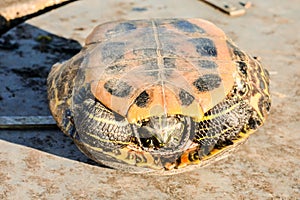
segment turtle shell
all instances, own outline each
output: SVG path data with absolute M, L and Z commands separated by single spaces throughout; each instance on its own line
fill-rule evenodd
M 91 83 L 91 91 L 99 101 L 107 107 L 125 117 L 132 123 L 154 116 L 163 115 L 173 115 L 177 114 L 190 116 L 199 121 L 207 111 L 223 100 L 233 87 L 236 70 L 236 64 L 231 58 L 230 52 L 227 46 L 227 39 L 224 32 L 211 23 L 200 19 L 179 20 L 171 19 L 167 20 L 118 22 L 102 25 L 95 28 L 86 41 L 86 45 L 91 45 L 95 47 L 89 51 L 88 58 L 84 64 L 83 74 L 86 82 Z
M 154 172 L 159 171 L 175 173 L 184 171 L 208 164 L 223 157 L 245 141 L 265 120 L 270 110 L 269 79 L 268 72 L 264 69 L 259 61 L 241 50 L 225 35 L 223 31 L 210 22 L 200 19 L 162 19 L 123 21 L 111 22 L 97 26 L 88 37 L 82 51 L 66 62 L 54 65 L 48 77 L 48 94 L 50 109 L 59 127 L 74 140 L 78 147 L 88 156 L 98 162 L 115 168 L 133 172 Z

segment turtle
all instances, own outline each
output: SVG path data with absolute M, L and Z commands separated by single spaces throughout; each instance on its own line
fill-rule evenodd
M 267 70 L 263 68 L 260 59 L 251 56 L 241 49 L 219 28 L 211 22 L 197 18 L 168 18 L 160 19 L 125 20 L 109 22 L 97 26 L 86 39 L 85 44 L 81 51 L 69 60 L 54 65 L 47 78 L 49 106 L 52 114 L 61 130 L 72 139 L 81 151 L 91 159 L 102 165 L 127 172 L 136 173 L 169 174 L 187 171 L 213 163 L 229 155 L 266 121 L 271 105 L 271 98 L 269 92 L 269 75 Z

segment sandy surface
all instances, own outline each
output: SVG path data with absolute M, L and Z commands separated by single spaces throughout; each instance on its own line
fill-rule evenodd
M 212 165 L 191 172 L 169 176 L 149 176 L 128 174 L 96 165 L 80 153 L 70 140 L 58 130 L 36 130 L 16 131 L 0 130 L 0 199 L 205 199 L 300 199 L 300 136 L 299 131 L 300 101 L 300 40 L 299 29 L 300 5 L 297 0 L 283 1 L 278 0 L 268 1 L 255 0 L 245 16 L 232 18 L 199 1 L 187 0 L 184 4 L 169 0 L 136 1 L 86 0 L 72 3 L 26 22 L 0 37 L 0 78 L 2 85 L 0 89 L 0 115 L 26 115 L 31 114 L 48 115 L 44 82 L 47 73 L 54 62 L 65 59 L 78 51 L 79 44 L 69 39 L 73 39 L 83 44 L 84 39 L 94 26 L 100 23 L 116 19 L 133 19 L 155 17 L 198 17 L 208 19 L 219 26 L 243 49 L 256 56 L 260 57 L 271 75 L 271 89 L 273 100 L 271 114 L 265 125 L 254 134 L 233 156 Z M 32 78 L 30 70 L 40 71 Z M 24 77 L 24 70 L 29 73 Z M 67 47 L 62 51 L 57 49 Z

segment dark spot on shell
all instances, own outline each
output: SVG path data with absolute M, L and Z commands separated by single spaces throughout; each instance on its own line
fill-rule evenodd
M 195 150 L 194 151 L 190 151 L 188 155 L 188 160 L 191 161 L 199 160 L 200 158 L 199 154 L 200 156 L 199 151 Z
M 132 90 L 132 87 L 125 82 L 121 80 L 115 79 L 110 79 L 104 84 L 104 88 L 111 94 L 118 97 L 125 97 L 129 95 Z
M 202 56 L 206 56 L 215 57 L 217 56 L 217 50 L 214 43 L 211 39 L 205 38 L 196 38 L 189 40 L 190 41 L 195 45 L 197 53 L 198 53 Z
M 201 33 L 205 33 L 205 30 L 198 26 L 185 20 L 178 20 L 173 23 L 176 28 L 182 31 L 192 33 L 197 32 Z
M 194 96 L 191 95 L 191 94 L 184 90 L 181 90 L 179 93 L 179 97 L 181 101 L 182 105 L 187 106 L 189 106 L 194 100 Z
M 245 54 L 241 51 L 238 49 L 234 49 L 234 54 L 239 57 L 242 61 L 247 60 L 245 58 Z
M 265 107 L 267 112 L 269 112 L 271 107 L 271 100 L 269 99 L 265 101 L 264 104 Z
M 239 70 L 240 72 L 241 70 L 242 74 L 247 75 L 247 64 L 245 62 L 241 61 L 237 61 Z
M 214 69 L 218 67 L 217 63 L 213 61 L 209 60 L 199 60 L 198 63 L 202 68 L 210 69 Z
M 122 65 L 116 64 L 117 65 L 108 66 L 105 70 L 107 74 L 117 74 L 123 71 L 124 69 L 125 67 L 126 69 L 126 65 Z
M 127 23 L 122 23 L 117 26 L 116 29 L 120 29 L 125 31 L 129 31 L 137 29 L 136 28 L 136 26 L 134 24 L 126 22 Z
M 176 59 L 172 58 L 163 58 L 164 66 L 166 68 L 176 68 L 176 63 L 175 65 Z
M 133 30 L 137 29 L 135 28 L 137 27 L 133 24 L 128 22 L 126 22 L 118 24 L 115 28 L 108 31 L 109 34 L 117 33 L 122 32 L 127 32 Z
M 233 53 L 236 58 L 242 60 L 240 61 L 244 61 L 246 60 L 246 56 L 240 49 L 235 46 L 229 41 L 227 41 L 227 45 L 229 49 L 232 49 Z
M 256 130 L 255 129 L 259 128 L 257 127 L 261 125 L 261 122 L 252 117 L 251 116 L 248 122 L 248 127 L 249 125 L 250 129 Z
M 222 80 L 219 75 L 215 74 L 207 74 L 200 77 L 193 82 L 193 85 L 199 90 L 197 91 L 203 92 L 210 91 L 214 89 L 219 87 L 221 83 Z
M 139 107 L 143 108 L 146 107 L 150 99 L 150 98 L 149 94 L 145 91 L 143 91 L 135 100 L 135 104 Z
M 111 43 L 106 43 L 102 48 L 102 58 L 105 60 L 110 59 L 114 61 L 116 61 L 122 59 L 124 54 L 125 43 L 123 42 L 109 42 Z

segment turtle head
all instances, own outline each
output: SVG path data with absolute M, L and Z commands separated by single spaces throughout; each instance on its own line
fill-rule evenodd
M 167 149 L 171 148 L 172 149 L 179 146 L 184 145 L 190 137 L 191 133 L 191 125 L 192 121 L 190 117 L 184 117 L 179 115 L 169 116 L 164 115 L 160 116 L 153 116 L 141 122 L 139 127 L 136 130 L 136 135 L 139 139 L 141 144 L 144 148 L 155 149 L 165 148 Z

